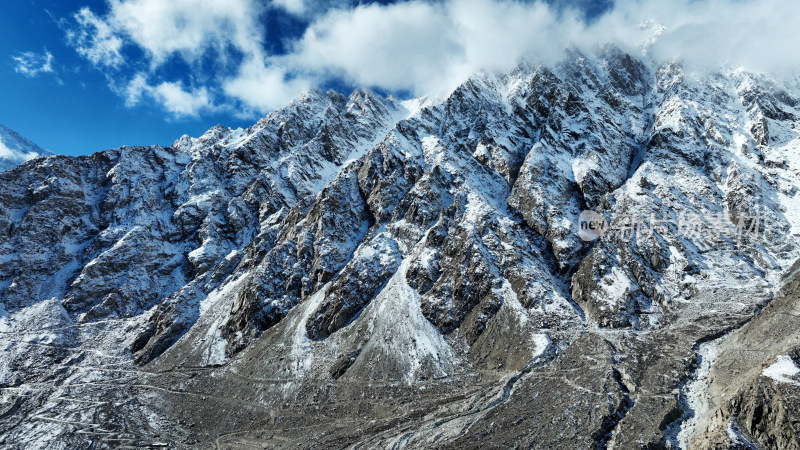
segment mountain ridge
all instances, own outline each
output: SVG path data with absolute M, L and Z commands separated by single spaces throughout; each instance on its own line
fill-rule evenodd
M 349 96 L 312 90 L 244 131 L 215 127 L 198 138 L 180 137 L 172 147 L 129 147 L 78 158 L 47 158 L 0 176 L 5 186 L 0 195 L 0 298 L 4 299 L 3 344 L 9 358 L 0 367 L 1 380 L 15 409 L 0 423 L 7 442 L 64 442 L 77 428 L 86 431 L 86 440 L 107 446 L 105 428 L 140 446 L 168 435 L 175 446 L 214 445 L 295 445 L 312 438 L 324 447 L 458 447 L 464 445 L 573 447 L 581 444 L 623 448 L 634 445 L 673 446 L 692 411 L 683 400 L 695 371 L 696 345 L 756 316 L 778 290 L 780 273 L 798 260 L 798 201 L 800 91 L 790 83 L 735 69 L 692 75 L 675 64 L 655 65 L 608 46 L 592 56 L 571 51 L 554 67 L 524 64 L 509 72 L 476 74 L 446 98 L 417 107 L 359 89 Z M 613 230 L 594 241 L 582 241 L 577 228 L 581 212 L 590 209 L 608 217 Z M 98 402 L 92 415 L 70 406 L 68 399 Z M 706 218 L 697 234 L 688 234 L 684 221 Z M 639 221 L 641 232 L 625 234 L 625 217 Z M 125 405 L 112 412 L 99 401 L 110 397 Z M 75 416 L 88 425 L 53 424 Z M 56 379 L 53 394 L 35 387 Z M 108 381 L 116 375 L 127 380 L 114 388 Z M 48 349 L 30 358 L 29 348 Z
M 34 143 L 13 130 L 0 123 L 0 171 L 6 171 L 20 164 L 36 157 L 52 155 L 53 153 L 43 149 Z

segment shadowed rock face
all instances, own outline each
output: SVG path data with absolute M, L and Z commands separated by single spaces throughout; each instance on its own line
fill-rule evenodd
M 0 377 L 4 401 L 0 415 L 0 445 L 65 446 L 141 445 L 167 441 L 177 447 L 303 447 L 311 441 L 323 448 L 597 447 L 601 448 L 716 447 L 747 439 L 766 447 L 793 446 L 794 383 L 776 384 L 758 373 L 778 359 L 787 363 L 800 341 L 770 345 L 767 361 L 740 360 L 732 373 L 731 339 L 753 342 L 770 327 L 758 324 L 787 301 L 774 298 L 784 273 L 798 258 L 800 143 L 797 134 L 799 83 L 735 70 L 694 76 L 676 65 L 658 66 L 609 47 L 591 56 L 569 50 L 561 63 L 549 67 L 522 65 L 506 73 L 476 74 L 446 98 L 400 101 L 360 89 L 349 96 L 311 91 L 244 131 L 216 126 L 199 138 L 182 137 L 171 147 L 125 147 L 78 158 L 48 157 L 0 174 Z M 604 216 L 612 228 L 593 242 L 580 240 L 579 215 L 588 208 Z M 720 380 L 742 372 L 753 373 L 723 397 Z

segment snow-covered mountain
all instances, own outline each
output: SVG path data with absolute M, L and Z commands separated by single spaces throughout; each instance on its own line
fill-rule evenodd
M 52 153 L 39 147 L 39 146 L 12 130 L 0 124 L 0 171 L 6 171 L 24 162 L 40 156 L 52 155 Z
M 791 267 L 800 257 L 800 82 L 729 68 L 697 75 L 676 64 L 659 65 L 609 47 L 591 56 L 570 50 L 556 66 L 521 65 L 508 73 L 477 73 L 446 98 L 400 101 L 360 89 L 349 96 L 311 91 L 245 130 L 216 126 L 199 138 L 181 137 L 170 147 L 125 147 L 82 157 L 50 157 L 0 175 L 0 327 L 1 445 L 43 447 L 148 445 L 165 441 L 176 447 L 423 448 L 503 447 L 620 448 L 734 445 L 777 433 L 791 444 L 793 423 L 764 411 L 752 389 L 783 383 L 767 393 L 776 405 L 792 405 L 798 336 Z M 594 210 L 611 228 L 594 240 L 581 238 L 581 217 Z M 780 337 L 759 348 L 757 331 L 781 323 Z M 731 368 L 749 375 L 719 387 Z M 737 358 L 742 348 L 761 350 Z

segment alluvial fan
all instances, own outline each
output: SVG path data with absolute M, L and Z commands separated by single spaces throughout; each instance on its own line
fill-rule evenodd
M 570 49 L 558 65 L 523 64 L 508 72 L 475 74 L 445 98 L 402 101 L 360 89 L 349 95 L 309 91 L 244 131 L 216 126 L 197 139 L 183 136 L 171 147 L 125 147 L 82 157 L 37 158 L 0 175 L 0 445 L 57 448 L 168 445 L 174 447 L 481 448 L 674 448 L 765 447 L 800 448 L 796 414 L 800 396 L 800 316 L 795 263 L 800 257 L 800 81 L 729 68 L 695 74 L 676 64 L 658 65 L 608 46 L 591 56 Z M 580 233 L 590 210 L 594 234 Z

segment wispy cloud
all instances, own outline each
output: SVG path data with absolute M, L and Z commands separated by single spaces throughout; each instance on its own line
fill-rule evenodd
M 54 73 L 53 64 L 53 55 L 45 49 L 43 53 L 27 52 L 23 52 L 13 57 L 15 71 L 27 77 L 32 78 L 37 76 L 42 73 Z
M 267 6 L 255 0 L 109 0 L 109 13 L 99 17 L 86 7 L 74 15 L 68 39 L 80 54 L 127 88 L 118 90 L 131 106 L 146 99 L 158 102 L 173 115 L 190 116 L 218 108 L 261 113 L 284 104 L 302 89 L 321 84 L 334 77 L 359 85 L 408 91 L 418 95 L 448 92 L 475 71 L 510 67 L 523 59 L 544 63 L 560 57 L 568 45 L 587 51 L 609 42 L 637 54 L 646 51 L 655 61 L 679 61 L 702 69 L 731 63 L 759 71 L 787 70 L 800 66 L 800 54 L 794 49 L 797 41 L 796 20 L 800 15 L 800 2 L 789 0 L 653 0 L 621 1 L 587 24 L 584 12 L 568 8 L 555 8 L 543 2 L 523 2 L 512 0 L 412 0 L 388 5 L 329 3 L 324 7 L 317 0 L 275 0 Z M 301 17 L 309 24 L 302 35 L 285 46 L 289 52 L 277 55 L 266 52 L 264 16 L 281 10 Z M 195 78 L 170 78 L 162 68 L 178 59 L 189 67 Z M 137 60 L 126 60 L 126 49 L 139 56 Z
M 76 49 L 79 54 L 98 66 L 117 67 L 124 63 L 121 51 L 123 44 L 123 37 L 117 35 L 116 27 L 111 23 L 98 17 L 88 8 L 84 7 L 73 15 L 77 26 L 67 28 L 67 41 Z

